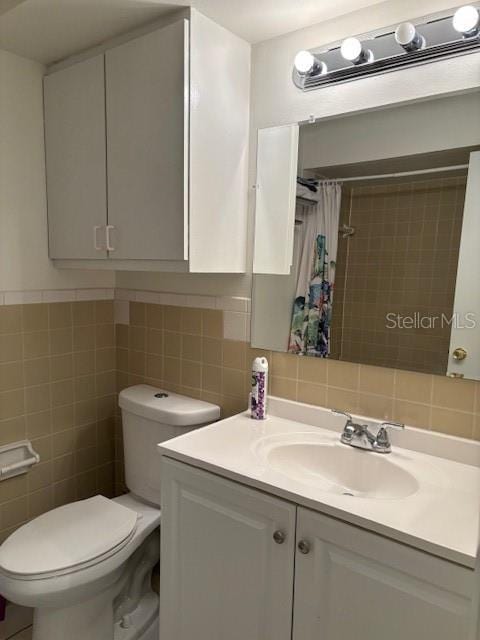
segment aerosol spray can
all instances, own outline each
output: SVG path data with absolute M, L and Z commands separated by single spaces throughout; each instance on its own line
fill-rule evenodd
M 268 381 L 268 360 L 264 357 L 258 357 L 254 359 L 252 366 L 251 391 L 250 396 L 250 406 L 251 418 L 257 420 L 262 420 L 266 418 L 267 389 Z

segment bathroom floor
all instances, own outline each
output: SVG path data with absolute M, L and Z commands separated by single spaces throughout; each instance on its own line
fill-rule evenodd
M 31 640 L 32 638 L 32 627 L 28 627 L 28 628 L 22 630 L 9 637 L 8 640 Z
M 6 640 L 32 640 L 32 626 L 22 630 L 8 637 Z M 150 629 L 142 640 L 156 640 L 158 637 L 158 625 Z
M 31 640 L 32 636 L 32 627 L 33 609 L 16 605 L 12 603 L 8 603 L 4 620 L 0 622 L 0 640 Z

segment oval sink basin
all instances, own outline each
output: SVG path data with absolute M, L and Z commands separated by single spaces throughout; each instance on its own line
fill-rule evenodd
M 413 495 L 420 487 L 415 477 L 389 459 L 387 455 L 364 451 L 340 444 L 300 443 L 279 443 L 266 451 L 265 457 L 268 465 L 277 471 L 299 482 L 341 495 L 375 499 L 399 499 Z

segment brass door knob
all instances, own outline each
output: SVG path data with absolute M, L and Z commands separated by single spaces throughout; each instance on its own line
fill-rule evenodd
M 455 360 L 460 361 L 464 360 L 467 356 L 467 351 L 463 348 L 459 347 L 454 350 L 452 355 Z

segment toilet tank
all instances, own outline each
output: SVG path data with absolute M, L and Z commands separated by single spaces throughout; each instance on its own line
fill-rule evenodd
M 122 414 L 123 441 L 125 465 L 125 479 L 128 489 L 138 497 L 156 505 L 160 505 L 160 469 L 161 459 L 156 446 L 160 442 L 176 437 L 217 420 L 220 416 L 220 408 L 212 404 L 166 391 L 147 385 L 136 385 L 123 390 L 119 395 L 119 404 Z

